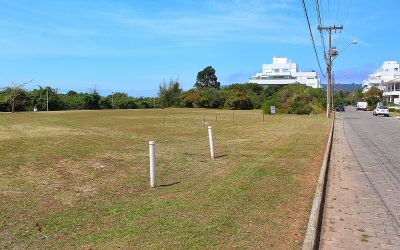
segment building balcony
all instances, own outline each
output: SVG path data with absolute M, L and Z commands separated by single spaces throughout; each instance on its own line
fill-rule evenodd
M 383 92 L 383 96 L 387 96 L 400 95 L 400 90 L 387 91 L 387 90 Z

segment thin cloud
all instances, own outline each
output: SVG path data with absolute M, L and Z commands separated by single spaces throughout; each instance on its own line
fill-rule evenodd
M 300 20 L 292 19 L 289 14 L 276 14 L 277 9 L 288 11 L 292 8 L 288 3 L 293 1 L 285 1 L 279 4 L 268 4 L 262 1 L 233 1 L 223 2 L 207 1 L 208 5 L 212 8 L 207 12 L 201 10 L 197 12 L 192 11 L 183 13 L 179 12 L 164 11 L 156 12 L 150 17 L 145 17 L 126 11 L 113 13 L 115 21 L 120 24 L 129 26 L 133 29 L 140 28 L 152 33 L 168 37 L 172 37 L 178 40 L 187 39 L 199 39 L 205 41 L 217 41 L 223 39 L 224 42 L 229 41 L 244 40 L 249 41 L 255 38 L 273 42 L 297 43 L 298 39 L 290 39 L 292 35 L 296 36 L 296 31 L 292 28 L 301 27 L 297 32 L 302 35 L 303 31 L 302 26 L 298 24 Z M 291 32 L 287 32 L 287 27 L 291 27 Z
M 0 16 L 0 23 L 4 24 L 6 32 L 10 34 L 12 43 L 2 44 L 7 46 L 0 53 L 4 55 L 12 54 L 17 55 L 87 56 L 128 55 L 135 56 L 159 54 L 173 54 L 184 48 L 215 47 L 223 47 L 228 44 L 239 43 L 250 43 L 303 44 L 310 43 L 304 35 L 303 20 L 298 20 L 290 14 L 296 11 L 294 0 L 277 1 L 253 0 L 245 1 L 241 0 L 223 1 L 183 1 L 173 9 L 166 5 L 157 5 L 157 9 L 152 10 L 150 16 L 147 9 L 135 4 L 118 2 L 114 4 L 103 2 L 89 9 L 86 2 L 52 2 L 46 5 L 38 4 L 28 6 L 22 2 L 9 2 L 9 9 L 16 15 L 25 15 L 29 17 L 29 22 L 23 19 L 7 20 L 6 16 Z M 118 41 L 118 46 L 110 47 L 108 40 Z

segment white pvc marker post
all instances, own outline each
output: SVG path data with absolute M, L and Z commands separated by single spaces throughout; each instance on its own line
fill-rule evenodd
M 154 141 L 149 141 L 149 147 L 150 165 L 150 185 L 153 189 L 156 185 L 156 169 L 155 152 L 155 146 L 156 142 Z
M 209 139 L 210 149 L 211 159 L 214 159 L 214 148 L 213 141 L 212 130 L 212 126 L 208 126 L 208 133 Z

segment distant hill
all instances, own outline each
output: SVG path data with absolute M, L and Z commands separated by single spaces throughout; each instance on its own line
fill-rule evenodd
M 356 83 L 348 84 L 337 84 L 339 83 L 335 84 L 335 91 L 339 91 L 341 90 L 345 92 L 354 92 L 358 89 L 363 87 L 362 86 L 361 84 L 354 84 Z M 326 88 L 326 84 L 321 84 L 321 85 L 325 90 Z

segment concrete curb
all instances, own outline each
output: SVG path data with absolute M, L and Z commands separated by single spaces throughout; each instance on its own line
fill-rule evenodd
M 323 160 L 315 194 L 312 207 L 310 214 L 306 232 L 302 248 L 304 250 L 313 250 L 319 248 L 319 240 L 321 228 L 322 220 L 322 216 L 324 207 L 325 199 L 326 187 L 330 157 L 331 152 L 333 135 L 335 118 L 335 114 L 333 112 L 333 116 L 330 133 L 327 144 Z

